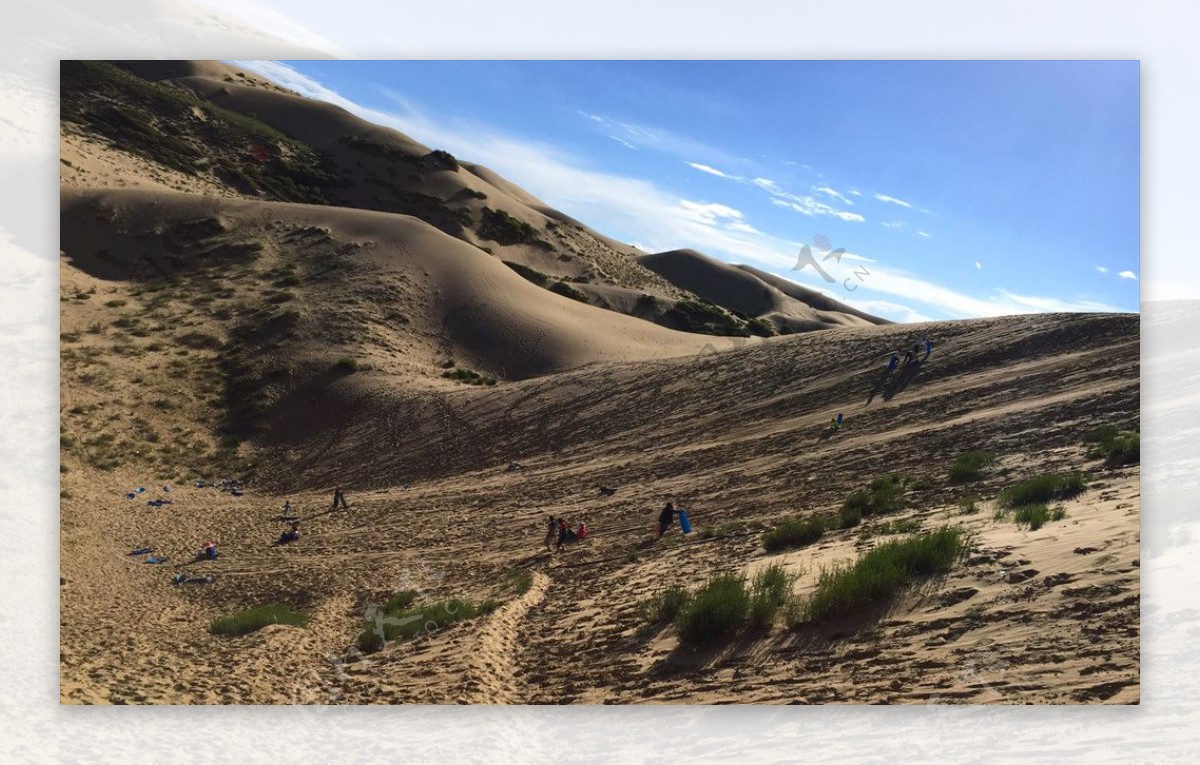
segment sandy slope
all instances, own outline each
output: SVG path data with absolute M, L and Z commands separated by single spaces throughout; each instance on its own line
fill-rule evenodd
M 445 410 L 409 413 L 417 430 L 393 428 L 399 413 L 384 394 L 373 415 L 273 454 L 275 485 L 346 483 L 354 510 L 312 519 L 299 545 L 270 548 L 281 492 L 232 498 L 210 489 L 177 489 L 175 507 L 155 509 L 121 498 L 128 487 L 158 483 L 142 471 L 100 473 L 79 465 L 63 480 L 74 496 L 63 504 L 63 701 L 574 702 L 700 701 L 1136 701 L 1138 669 L 1138 469 L 1105 471 L 1083 458 L 1079 437 L 1096 422 L 1137 423 L 1137 317 L 1039 316 L 922 326 L 940 340 L 936 356 L 904 390 L 880 392 L 866 405 L 876 373 L 870 353 L 912 332 L 906 327 L 834 331 L 763 346 L 672 361 L 609 364 L 448 397 Z M 977 534 L 973 555 L 943 580 L 927 583 L 889 612 L 844 625 L 770 635 L 701 655 L 679 650 L 670 631 L 644 635 L 635 605 L 663 583 L 696 584 L 713 571 L 751 570 L 768 562 L 757 532 L 789 512 L 831 512 L 850 491 L 892 468 L 927 478 L 910 514 L 924 527 L 960 522 Z M 1068 517 L 1033 533 L 992 518 L 989 503 L 975 516 L 961 516 L 944 472 L 955 454 L 966 448 L 990 448 L 1003 456 L 999 469 L 973 491 L 987 498 L 1014 479 L 1047 469 L 1083 467 L 1095 476 L 1091 490 L 1067 505 Z M 506 602 L 499 611 L 349 664 L 339 663 L 358 632 L 366 604 L 412 586 L 434 595 L 497 596 Z M 207 620 L 240 607 L 280 600 L 303 605 L 314 614 L 308 630 L 277 627 L 243 638 L 219 639 L 206 634 Z M 177 559 L 219 534 L 225 558 L 182 569 L 213 571 L 215 583 L 172 589 L 162 569 L 128 560 L 123 553 L 148 541 Z M 653 514 L 667 496 L 688 502 L 699 529 L 733 523 L 733 534 L 720 539 L 647 538 Z M 803 592 L 822 563 L 848 558 L 873 541 L 838 531 L 814 548 L 780 557 L 809 573 L 797 585 Z M 588 542 L 555 557 L 538 551 L 546 512 L 587 520 L 596 533 Z M 324 510 L 328 495 L 314 489 L 286 493 L 303 513 Z M 821 422 L 837 408 L 847 413 L 847 429 L 832 440 L 817 440 Z M 503 582 L 510 572 L 536 571 L 531 591 L 518 598 Z M 594 492 L 600 482 L 620 487 L 612 499 Z M 502 470 L 508 455 L 520 457 L 522 472 Z

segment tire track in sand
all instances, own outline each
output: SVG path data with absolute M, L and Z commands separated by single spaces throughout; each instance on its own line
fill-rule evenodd
M 549 577 L 539 571 L 533 571 L 531 587 L 520 597 L 508 602 L 489 615 L 479 631 L 476 640 L 476 650 L 469 655 L 464 680 L 463 692 L 460 696 L 461 702 L 477 704 L 521 704 L 523 695 L 518 688 L 515 675 L 517 650 L 521 624 L 529 610 L 544 599 L 550 583 Z

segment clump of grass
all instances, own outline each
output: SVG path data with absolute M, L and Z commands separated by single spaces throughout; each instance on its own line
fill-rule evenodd
M 980 451 L 968 451 L 958 456 L 950 468 L 949 475 L 951 483 L 964 483 L 980 480 L 983 476 L 984 470 L 994 462 L 994 455 L 988 452 Z
M 763 541 L 764 548 L 769 552 L 777 552 L 781 550 L 796 548 L 809 545 L 819 540 L 826 530 L 826 522 L 823 518 L 811 517 L 806 518 L 795 517 L 786 519 L 771 531 L 764 534 Z
M 272 624 L 284 624 L 301 627 L 307 625 L 308 615 L 302 612 L 294 611 L 282 604 L 270 604 L 239 612 L 214 620 L 209 628 L 213 634 L 224 636 L 239 636 L 251 633 Z
M 920 523 L 915 517 L 903 520 L 890 521 L 865 527 L 859 532 L 860 539 L 867 539 L 878 536 L 916 533 L 920 528 Z
M 350 374 L 359 370 L 359 364 L 356 358 L 348 357 L 343 357 L 335 363 L 334 368 L 338 371 L 346 374 Z
M 485 375 L 470 369 L 458 368 L 443 372 L 442 377 L 459 381 L 472 385 L 478 385 L 495 386 L 497 379 L 489 375 Z
M 625 562 L 630 564 L 637 563 L 640 559 L 640 553 L 636 548 L 628 550 L 625 556 Z
M 1048 508 L 1044 503 L 1038 503 L 1023 506 L 1017 509 L 1013 516 L 1014 521 L 1019 525 L 1027 525 L 1031 531 L 1036 531 L 1050 521 L 1062 520 L 1066 513 L 1062 507 Z
M 409 607 L 416 594 L 407 591 L 394 597 L 382 607 L 376 610 L 374 620 L 369 620 L 357 639 L 357 647 L 364 653 L 371 653 L 382 649 L 388 641 L 410 639 L 424 632 L 434 632 L 457 622 L 467 620 L 491 612 L 499 604 L 489 599 L 477 605 L 458 598 L 453 598 L 418 607 Z
M 1122 431 L 1111 425 L 1105 425 L 1094 429 L 1084 436 L 1084 441 L 1090 445 L 1087 456 L 1091 458 L 1103 458 L 1107 467 L 1116 467 L 1140 462 L 1140 435 L 1135 431 Z
M 751 587 L 748 621 L 751 627 L 757 629 L 769 629 L 773 624 L 779 611 L 788 604 L 792 597 L 792 590 L 796 577 L 779 564 L 774 564 L 760 571 L 753 580 Z
M 713 577 L 682 607 L 675 619 L 676 629 L 681 643 L 696 647 L 708 645 L 736 634 L 745 625 L 750 610 L 751 600 L 744 577 L 731 574 L 721 574 Z
M 875 479 L 866 490 L 855 491 L 844 502 L 840 512 L 840 528 L 850 528 L 859 524 L 864 517 L 894 512 L 904 507 L 904 497 L 909 479 L 899 473 L 892 473 Z
M 692 595 L 680 585 L 673 585 L 660 591 L 650 598 L 641 602 L 638 607 L 643 619 L 652 625 L 660 625 L 674 621 L 678 615 L 689 603 Z
M 1083 491 L 1087 483 L 1082 472 L 1075 471 L 1068 473 L 1047 473 L 1022 481 L 1003 490 L 997 498 L 1002 508 L 1014 508 L 1057 500 L 1068 499 L 1077 495 Z
M 851 612 L 874 603 L 886 602 L 918 577 L 948 571 L 958 559 L 966 546 L 961 528 L 946 526 L 930 532 L 884 543 L 862 556 L 853 565 L 837 567 L 822 572 L 816 589 L 799 613 L 803 620 L 819 621 Z
M 970 495 L 959 500 L 958 504 L 960 508 L 961 514 L 968 515 L 972 515 L 977 514 L 980 508 L 978 504 L 980 500 L 979 495 Z
M 526 570 L 524 571 L 513 571 L 507 578 L 507 583 L 518 596 L 523 595 L 529 591 L 532 585 L 532 573 Z

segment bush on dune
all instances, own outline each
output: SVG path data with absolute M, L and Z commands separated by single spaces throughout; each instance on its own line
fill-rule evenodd
M 800 612 L 807 621 L 819 621 L 845 614 L 875 603 L 886 602 L 917 578 L 947 571 L 958 560 L 966 545 L 961 528 L 947 526 L 924 534 L 884 543 L 862 556 L 854 565 L 838 567 L 822 572 L 816 589 Z

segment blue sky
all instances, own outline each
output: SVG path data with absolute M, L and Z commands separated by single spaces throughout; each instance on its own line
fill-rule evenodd
M 1139 310 L 1139 67 L 1137 62 L 890 62 L 294 61 L 238 62 L 308 96 L 329 100 L 468 161 L 480 162 L 595 229 L 651 252 L 688 246 L 725 261 L 763 268 L 895 321 L 945 319 L 1051 310 Z M 833 282 L 807 267 L 796 271 L 797 254 L 807 244 Z M 844 258 L 825 261 L 826 250 L 845 249 Z

